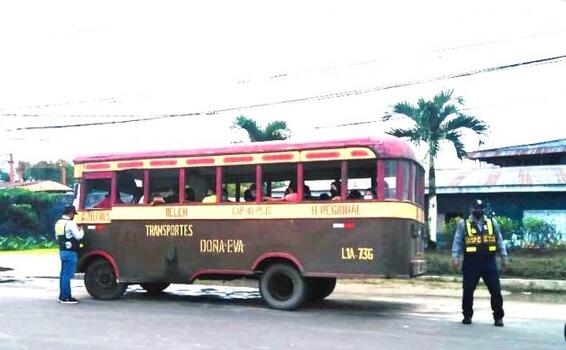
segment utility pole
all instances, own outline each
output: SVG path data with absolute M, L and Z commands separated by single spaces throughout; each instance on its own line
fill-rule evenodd
M 9 166 L 9 183 L 12 184 L 15 182 L 14 168 L 13 166 L 14 162 L 13 159 L 13 155 L 11 152 L 9 155 L 9 162 L 8 160 Z
M 61 178 L 61 182 L 63 185 L 67 185 L 66 176 L 66 168 L 64 164 L 61 164 L 60 168 Z

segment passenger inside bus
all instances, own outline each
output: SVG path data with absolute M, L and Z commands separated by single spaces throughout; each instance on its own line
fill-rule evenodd
M 362 195 L 358 190 L 354 189 L 355 190 L 351 190 L 348 195 L 347 198 L 348 199 L 356 200 L 363 199 L 363 197 Z
M 305 200 L 312 200 L 312 197 L 310 187 L 306 185 L 303 185 L 303 196 Z
M 170 185 L 167 192 L 167 196 L 166 196 L 163 198 L 166 203 L 177 203 L 179 202 L 179 198 L 177 190 L 175 186 L 171 185 Z
M 196 201 L 196 198 L 195 193 L 193 189 L 189 187 L 185 189 L 185 201 L 188 202 L 192 202 Z
M 110 208 L 112 205 L 110 197 L 110 194 L 106 194 L 103 200 L 100 201 L 100 202 L 93 206 L 93 208 Z M 123 204 L 123 203 L 119 197 L 117 197 L 116 200 L 115 204 Z
M 92 207 L 95 208 L 110 208 L 111 206 L 110 194 L 106 194 L 104 198 L 99 202 Z
M 298 193 L 295 190 L 295 186 L 297 186 L 293 183 L 290 183 L 285 192 L 285 194 L 283 198 L 284 201 L 298 201 L 299 199 Z
M 331 200 L 339 200 L 341 199 L 341 195 L 340 193 L 341 189 L 341 185 L 340 180 L 335 180 L 335 181 L 331 183 L 330 192 L 330 196 Z
M 368 200 L 374 199 L 377 198 L 375 189 L 373 188 L 369 188 L 365 190 L 364 194 L 363 199 Z
M 152 199 L 150 203 L 149 204 L 153 206 L 155 205 L 159 205 L 166 204 L 166 203 L 163 197 L 160 195 L 156 193 L 154 193 L 151 197 Z
M 256 185 L 254 184 L 252 184 L 249 188 L 244 191 L 244 201 L 249 202 L 254 202 L 255 200 Z
M 208 187 L 206 196 L 203 198 L 202 203 L 216 203 L 217 199 L 217 197 L 214 190 Z

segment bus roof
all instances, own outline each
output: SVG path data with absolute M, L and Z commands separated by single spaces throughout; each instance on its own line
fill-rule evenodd
M 326 141 L 304 142 L 278 141 L 258 142 L 242 144 L 237 144 L 215 148 L 198 148 L 183 150 L 142 152 L 124 153 L 112 153 L 78 157 L 74 161 L 75 164 L 80 164 L 96 162 L 143 159 L 160 158 L 168 158 L 198 156 L 205 156 L 270 152 L 293 151 L 324 149 L 330 149 L 346 147 L 366 147 L 370 148 L 376 152 L 378 158 L 400 158 L 416 160 L 413 152 L 409 145 L 404 141 L 398 138 L 392 137 L 382 137 L 378 138 L 362 138 Z

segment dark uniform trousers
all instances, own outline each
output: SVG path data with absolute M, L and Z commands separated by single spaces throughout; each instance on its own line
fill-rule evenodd
M 490 293 L 491 297 L 491 305 L 494 319 L 502 319 L 504 315 L 503 302 L 500 285 L 495 256 L 477 256 L 465 255 L 462 267 L 463 277 L 463 291 L 462 308 L 464 317 L 473 317 L 473 295 L 481 276 Z

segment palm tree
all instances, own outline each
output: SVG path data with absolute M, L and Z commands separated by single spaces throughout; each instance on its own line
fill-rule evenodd
M 452 97 L 453 90 L 446 90 L 435 96 L 432 100 L 426 101 L 421 97 L 416 106 L 404 101 L 393 106 L 393 114 L 386 115 L 382 120 L 388 121 L 394 114 L 398 114 L 413 121 L 415 125 L 409 129 L 393 128 L 386 133 L 394 136 L 408 139 L 416 145 L 423 143 L 428 146 L 429 188 L 428 216 L 430 239 L 436 242 L 436 225 L 437 217 L 435 171 L 435 161 L 442 141 L 447 141 L 453 144 L 458 158 L 462 159 L 466 154 L 461 138 L 463 130 L 471 130 L 479 136 L 485 135 L 488 127 L 484 122 L 473 116 L 463 114 L 461 109 L 464 105 L 463 97 Z
M 248 118 L 244 116 L 240 116 L 235 119 L 233 126 L 235 127 L 243 129 L 247 132 L 251 142 L 255 142 L 277 140 L 286 140 L 289 136 L 290 132 L 285 121 L 275 121 L 268 123 L 265 129 L 260 128 L 257 123 L 257 122 L 252 119 Z

